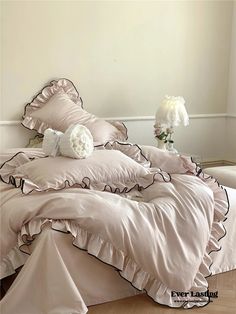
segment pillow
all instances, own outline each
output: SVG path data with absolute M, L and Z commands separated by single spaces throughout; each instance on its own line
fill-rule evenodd
M 44 191 L 50 189 L 62 189 L 66 187 L 77 186 L 84 188 L 94 189 L 102 191 L 108 191 L 116 193 L 128 192 L 136 187 L 139 189 L 146 188 L 159 178 L 162 181 L 169 181 L 171 177 L 157 169 L 147 169 L 119 151 L 115 150 L 96 150 L 91 156 L 86 159 L 72 159 L 61 156 L 55 157 L 47 157 L 30 160 L 28 156 L 24 153 L 20 152 L 13 158 L 5 163 L 0 170 L 0 176 L 3 182 L 12 184 L 17 187 L 21 187 L 23 193 L 26 194 L 34 190 L 39 191 Z
M 98 150 L 117 150 L 121 152 L 129 157 L 138 163 L 147 168 L 150 168 L 150 161 L 144 156 L 140 147 L 136 144 L 134 144 L 126 142 L 127 143 L 116 141 L 112 141 L 110 142 L 105 143 L 107 144 L 103 144 L 95 146 L 95 149 Z
M 151 167 L 157 167 L 162 169 L 162 170 L 171 174 L 184 174 L 189 172 L 194 173 L 195 173 L 196 165 L 191 161 L 191 157 L 183 156 L 176 154 L 171 153 L 171 152 L 160 149 L 153 146 L 149 146 L 141 145 L 142 153 L 146 158 L 148 160 L 151 162 Z
M 73 124 L 79 123 L 86 126 L 90 130 L 95 143 L 104 143 L 108 141 L 117 139 L 124 142 L 127 138 L 127 130 L 123 124 L 123 123 L 117 121 L 113 123 L 110 123 L 89 113 L 83 109 L 83 104 L 78 92 L 72 82 L 66 79 L 60 79 L 57 81 L 53 81 L 47 86 L 43 88 L 41 92 L 32 100 L 32 102 L 26 105 L 22 123 L 26 128 L 33 129 L 43 134 L 48 127 L 58 131 L 65 132 L 68 127 Z
M 66 131 L 64 135 L 60 138 L 59 147 L 59 148 L 61 155 L 73 158 L 78 159 L 88 158 L 92 153 L 94 149 L 93 142 L 93 138 L 90 131 L 84 125 L 78 124 L 74 124 L 76 125 L 71 125 Z
M 0 152 L 0 168 L 1 168 L 3 164 L 10 160 L 12 158 L 19 152 L 19 148 L 8 148 L 10 149 L 6 149 L 2 152 Z M 26 148 L 21 148 L 21 150 L 27 154 L 28 158 L 38 158 L 45 157 L 45 153 L 42 150 L 42 148 L 28 147 Z

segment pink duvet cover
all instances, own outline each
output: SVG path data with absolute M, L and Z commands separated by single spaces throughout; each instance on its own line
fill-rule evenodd
M 157 302 L 174 307 L 181 307 L 190 308 L 195 305 L 202 306 L 209 302 L 209 298 L 206 293 L 208 284 L 205 278 L 210 274 L 211 257 L 209 253 L 220 248 L 218 240 L 224 236 L 225 230 L 222 223 L 228 210 L 228 200 L 225 192 L 214 179 L 202 175 L 195 165 L 180 157 L 173 156 L 171 167 L 175 169 L 180 169 L 180 174 L 173 173 L 169 182 L 163 180 L 155 181 L 148 188 L 121 194 L 71 187 L 56 191 L 34 192 L 28 195 L 23 195 L 20 189 L 8 189 L 7 185 L 3 186 L 1 204 L 1 257 L 4 258 L 17 243 L 23 251 L 27 252 L 27 247 L 41 231 L 44 225 L 49 223 L 53 229 L 73 234 L 73 245 L 86 251 L 100 260 L 115 267 L 119 271 L 121 276 L 130 282 L 138 289 L 144 291 Z M 80 299 L 76 309 L 78 313 L 86 313 L 86 307 Z M 184 298 L 177 292 L 185 292 Z M 183 159 L 185 168 L 183 172 Z M 158 159 L 158 150 L 156 157 Z

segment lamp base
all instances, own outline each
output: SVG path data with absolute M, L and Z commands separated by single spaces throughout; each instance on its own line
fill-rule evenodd
M 169 151 L 169 152 L 174 154 L 178 154 L 178 151 L 174 148 L 174 144 L 172 143 L 168 143 L 167 146 L 167 151 Z
M 157 146 L 159 149 L 166 150 L 166 144 L 163 140 L 157 139 L 158 145 Z

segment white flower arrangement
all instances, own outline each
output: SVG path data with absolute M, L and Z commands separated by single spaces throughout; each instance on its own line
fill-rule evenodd
M 154 126 L 154 132 L 155 138 L 162 141 L 166 144 L 167 143 L 174 143 L 173 138 L 172 140 L 173 128 L 171 127 L 166 127 L 165 129 L 164 125 L 161 124 L 157 122 Z

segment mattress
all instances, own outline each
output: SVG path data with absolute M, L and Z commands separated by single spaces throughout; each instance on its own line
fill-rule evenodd
M 220 184 L 236 189 L 236 166 L 221 166 L 219 167 L 213 167 L 204 169 L 204 172 L 212 176 L 218 180 Z

